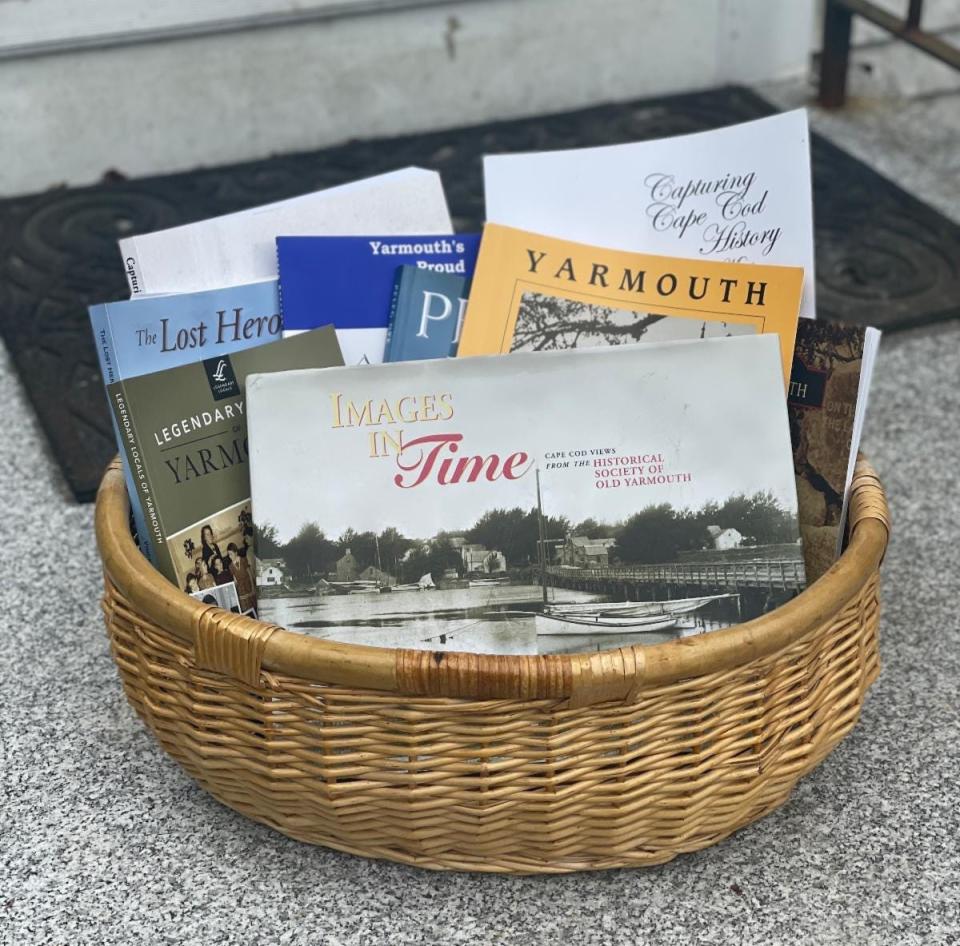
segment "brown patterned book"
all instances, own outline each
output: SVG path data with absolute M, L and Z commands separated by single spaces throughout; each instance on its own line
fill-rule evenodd
M 841 550 L 849 491 L 865 413 L 871 375 L 880 335 L 879 330 L 819 320 L 801 319 L 798 327 L 788 397 L 788 403 L 797 485 L 799 515 L 808 583 L 815 581 L 835 562 Z

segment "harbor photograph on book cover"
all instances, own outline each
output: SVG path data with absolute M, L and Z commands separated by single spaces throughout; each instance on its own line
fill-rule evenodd
M 252 543 L 253 529 L 249 501 L 244 501 L 224 509 L 168 537 L 168 542 L 178 585 L 189 593 L 211 590 L 218 586 L 235 583 L 239 610 L 246 612 L 257 605 L 254 585 L 255 565 Z
M 261 617 L 292 629 L 351 643 L 493 653 L 559 653 L 656 642 L 712 630 L 757 616 L 781 604 L 805 586 L 777 338 L 753 335 L 733 338 L 411 363 L 255 376 L 248 384 L 252 495 L 260 555 L 283 557 L 285 584 L 261 589 Z M 286 473 L 295 465 L 311 473 L 293 481 Z

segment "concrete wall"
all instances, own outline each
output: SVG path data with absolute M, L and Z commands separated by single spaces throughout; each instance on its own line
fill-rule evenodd
M 794 0 L 367 0 L 171 0 L 150 5 L 143 0 L 0 0 L 0 196 L 31 192 L 62 183 L 81 184 L 96 181 L 110 168 L 135 176 L 255 158 L 361 138 L 453 126 L 734 82 L 750 82 L 801 74 L 806 68 L 813 31 L 814 5 Z

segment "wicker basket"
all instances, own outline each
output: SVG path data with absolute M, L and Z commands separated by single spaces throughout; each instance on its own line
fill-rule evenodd
M 773 613 L 732 628 L 652 646 L 628 647 L 587 655 L 497 657 L 374 648 L 318 640 L 203 605 L 169 584 L 138 553 L 129 534 L 126 490 L 117 464 L 106 473 L 97 498 L 96 534 L 105 569 L 104 613 L 114 655 L 128 699 L 167 751 L 213 796 L 236 810 L 298 839 L 350 852 L 433 868 L 536 873 L 656 864 L 715 843 L 784 803 L 798 779 L 817 765 L 854 726 L 867 688 L 877 676 L 878 570 L 888 540 L 889 520 L 881 484 L 862 459 L 855 476 L 849 546 L 839 562 L 815 585 Z

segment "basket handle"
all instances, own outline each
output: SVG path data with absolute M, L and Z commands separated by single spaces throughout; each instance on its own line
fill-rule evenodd
M 851 536 L 855 533 L 859 526 L 867 520 L 878 520 L 882 525 L 886 534 L 883 554 L 884 556 L 891 529 L 891 520 L 889 508 L 883 489 L 873 467 L 861 453 L 858 457 L 852 482 L 848 516 L 849 522 L 849 532 Z
M 234 614 L 211 605 L 196 613 L 194 619 L 195 660 L 198 668 L 227 675 L 254 687 L 259 686 L 264 653 L 268 641 L 279 628 L 252 619 L 243 615 Z

